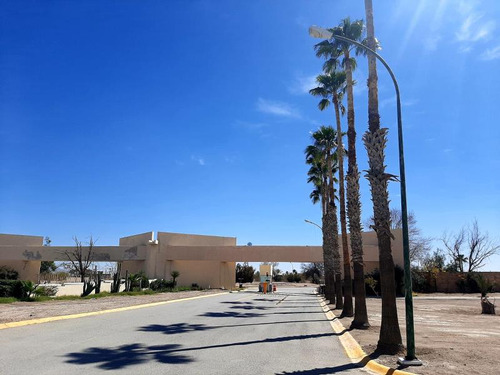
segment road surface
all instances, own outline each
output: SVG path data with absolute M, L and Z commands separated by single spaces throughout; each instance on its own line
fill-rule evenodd
M 4 375 L 29 374 L 43 375 L 112 373 L 123 374 L 315 374 L 343 373 L 348 374 L 367 374 L 348 359 L 319 304 L 319 298 L 313 294 L 313 288 L 286 288 L 275 294 L 264 295 L 249 291 L 183 301 L 164 305 L 101 315 L 0 330 L 0 345 L 1 349 L 0 374 Z

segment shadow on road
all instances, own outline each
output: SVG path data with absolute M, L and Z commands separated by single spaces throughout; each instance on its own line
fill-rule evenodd
M 285 372 L 275 373 L 275 375 L 286 375 L 290 374 L 299 375 L 322 375 L 340 373 L 347 371 L 351 369 L 358 369 L 363 367 L 363 365 L 352 363 L 354 364 L 349 364 L 331 367 L 318 368 L 307 370 L 301 370 L 290 372 Z
M 362 358 L 362 359 L 355 363 L 347 364 L 338 366 L 330 367 L 318 368 L 307 370 L 300 370 L 291 372 L 287 372 L 275 373 L 275 375 L 287 375 L 291 374 L 298 375 L 322 375 L 340 373 L 347 371 L 351 369 L 359 369 L 365 367 L 369 361 L 374 358 L 371 356 L 366 356 Z M 389 368 L 384 374 L 389 375 L 393 374 L 397 370 L 393 368 Z M 405 369 L 399 366 L 398 370 Z
M 233 309 L 252 310 L 267 310 L 272 307 L 259 306 L 251 305 L 234 305 L 236 306 L 231 306 L 228 308 Z
M 160 363 L 169 364 L 181 364 L 193 362 L 193 359 L 184 355 L 176 354 L 175 351 L 179 349 L 180 345 L 173 344 L 156 346 L 148 346 L 137 343 L 124 345 L 114 348 L 89 348 L 82 352 L 72 353 L 67 354 L 67 363 L 83 365 L 88 364 L 100 364 L 96 367 L 106 370 L 116 370 L 154 360 Z
M 251 313 L 231 312 L 208 312 L 200 315 L 198 316 L 209 317 L 226 318 L 230 317 L 239 318 L 248 318 L 257 317 L 261 316 L 261 314 Z
M 138 331 L 147 332 L 160 332 L 164 334 L 170 335 L 175 334 L 180 334 L 188 332 L 199 331 L 204 331 L 214 329 L 220 327 L 215 327 L 207 326 L 202 324 L 178 323 L 175 324 L 167 325 L 154 324 L 138 328 Z
M 93 364 L 97 364 L 99 368 L 107 370 L 116 370 L 154 360 L 160 363 L 167 364 L 183 364 L 194 362 L 194 359 L 185 355 L 178 353 L 203 350 L 254 345 L 270 344 L 300 340 L 306 340 L 327 337 L 339 336 L 341 334 L 331 333 L 286 336 L 248 341 L 236 342 L 194 347 L 186 347 L 176 344 L 149 346 L 138 343 L 124 345 L 114 348 L 101 348 L 95 347 L 89 348 L 81 352 L 67 354 L 67 363 L 82 365 Z M 218 327 L 206 327 L 202 325 L 195 325 L 182 324 L 170 326 L 153 325 L 144 327 L 141 330 L 148 332 L 178 333 L 199 330 L 213 329 Z M 320 372 L 322 371 L 339 372 L 350 368 L 363 367 L 362 361 L 356 364 L 321 369 L 317 369 L 295 372 L 292 374 L 325 374 L 329 372 Z
M 196 331 L 204 331 L 221 328 L 230 328 L 250 326 L 272 325 L 285 324 L 312 323 L 316 322 L 321 323 L 325 322 L 325 319 L 320 319 L 316 320 L 295 320 L 289 321 L 267 322 L 253 323 L 239 324 L 215 326 L 209 326 L 202 324 L 179 323 L 168 325 L 153 324 L 151 325 L 140 327 L 137 331 L 148 332 L 158 332 L 169 335 L 175 334 L 179 334 Z M 342 331 L 339 335 L 344 333 L 346 331 Z M 338 334 L 332 333 L 333 336 Z

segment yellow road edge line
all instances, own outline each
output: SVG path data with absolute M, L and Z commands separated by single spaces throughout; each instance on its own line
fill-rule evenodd
M 365 367 L 378 374 L 385 375 L 415 375 L 417 374 L 394 369 L 381 364 L 371 359 L 363 350 L 359 344 L 346 329 L 331 310 L 327 307 L 324 297 L 320 303 L 321 306 L 325 315 L 329 321 L 333 331 L 338 335 L 340 341 L 348 357 L 352 360 L 361 363 Z
M 229 292 L 225 292 L 219 293 L 178 299 L 173 300 L 150 303 L 117 308 L 113 309 L 66 315 L 50 317 L 14 322 L 0 323 L 0 330 L 4 329 L 44 323 L 56 321 L 80 318 L 84 317 L 100 315 L 117 312 L 132 310 L 163 305 L 173 303 L 209 297 L 218 296 L 225 294 L 229 294 Z

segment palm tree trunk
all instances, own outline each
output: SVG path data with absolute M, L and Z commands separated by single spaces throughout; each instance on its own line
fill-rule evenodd
M 335 303 L 334 280 L 334 274 L 333 259 L 330 250 L 326 233 L 328 220 L 327 215 L 328 198 L 327 197 L 326 188 L 323 187 L 321 205 L 322 203 L 322 232 L 323 242 L 322 246 L 323 252 L 324 269 L 325 283 L 325 299 L 329 300 L 331 304 Z M 325 181 L 322 185 L 326 185 Z
M 347 226 L 345 200 L 344 173 L 343 162 L 344 152 L 342 144 L 342 132 L 340 118 L 339 104 L 337 95 L 333 98 L 334 102 L 337 128 L 337 151 L 339 175 L 339 191 L 340 213 L 340 221 L 342 245 L 344 272 L 344 303 L 343 310 L 341 315 L 345 317 L 349 317 L 353 316 L 352 286 L 351 271 L 347 233 Z
M 390 217 L 388 187 L 388 182 L 392 177 L 385 172 L 385 148 L 387 140 L 387 129 L 380 127 L 380 117 L 378 111 L 378 96 L 376 64 L 376 58 L 368 53 L 369 76 L 368 81 L 368 93 L 369 97 L 368 108 L 369 130 L 365 133 L 363 140 L 368 153 L 369 163 L 369 169 L 367 175 L 370 184 L 374 211 L 374 223 L 373 227 L 377 234 L 379 250 L 380 281 L 382 301 L 382 317 L 380 333 L 377 349 L 383 353 L 394 354 L 402 349 L 402 339 L 399 326 L 396 304 L 396 292 L 394 274 L 394 264 L 391 246 Z M 365 5 L 367 24 L 367 31 L 368 47 L 375 50 L 376 46 L 375 42 L 372 0 L 365 0 Z
M 347 115 L 348 123 L 348 170 L 346 178 L 347 182 L 347 212 L 349 219 L 349 223 L 350 237 L 352 256 L 355 267 L 358 271 L 355 275 L 354 281 L 356 293 L 361 293 L 360 291 L 365 288 L 364 279 L 364 275 L 359 272 L 363 265 L 363 249 L 361 231 L 361 208 L 359 188 L 359 174 L 356 157 L 356 138 L 354 108 L 352 72 L 349 53 L 345 53 L 346 63 L 346 70 L 347 92 L 348 111 Z M 368 325 L 367 315 L 363 316 L 363 311 L 366 311 L 366 304 L 365 293 L 360 294 L 356 294 L 356 299 L 355 320 L 357 325 L 364 326 Z
M 331 210 L 327 208 L 325 213 L 322 218 L 323 246 L 324 271 L 325 277 L 325 299 L 329 300 L 329 304 L 334 304 L 336 300 L 335 291 L 335 270 L 334 263 L 333 244 L 331 238 L 332 237 L 329 233 L 331 222 Z
M 328 193 L 329 191 L 327 211 L 329 213 L 328 218 L 328 226 L 327 226 L 329 241 L 331 243 L 333 255 L 333 263 L 335 279 L 336 309 L 343 309 L 342 286 L 342 281 L 340 261 L 340 256 L 338 240 L 338 225 L 335 201 L 334 176 L 333 171 L 333 160 L 334 156 L 329 148 L 327 152 L 327 165 L 329 181 Z

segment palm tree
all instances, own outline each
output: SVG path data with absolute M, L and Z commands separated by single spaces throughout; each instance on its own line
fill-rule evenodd
M 314 204 L 317 203 L 321 196 L 322 213 L 323 254 L 325 269 L 325 297 L 332 303 L 336 300 L 335 295 L 335 275 L 340 274 L 340 258 L 338 242 L 338 225 L 337 221 L 335 199 L 334 176 L 336 172 L 337 165 L 335 147 L 336 149 L 336 134 L 334 129 L 330 126 L 322 126 L 317 131 L 312 134 L 313 144 L 307 147 L 305 151 L 307 164 L 311 165 L 308 174 L 308 182 L 312 182 L 316 186 L 310 196 Z
M 378 110 L 378 96 L 376 62 L 375 56 L 368 54 L 369 77 L 368 82 L 368 117 L 369 129 L 364 135 L 363 140 L 369 157 L 369 168 L 366 176 L 370 182 L 374 213 L 374 223 L 372 227 L 377 233 L 379 252 L 380 281 L 382 301 L 382 313 L 380 334 L 377 348 L 381 353 L 393 354 L 402 349 L 402 339 L 398 321 L 396 302 L 396 289 L 394 281 L 394 264 L 391 247 L 390 216 L 388 188 L 388 182 L 393 177 L 385 172 L 385 150 L 388 128 L 380 128 L 380 118 Z M 365 5 L 367 24 L 367 46 L 374 50 L 378 47 L 374 32 L 372 0 L 365 0 Z
M 346 84 L 346 74 L 342 71 L 330 71 L 332 72 L 317 77 L 317 82 L 319 86 L 310 90 L 309 93 L 315 96 L 321 96 L 322 98 L 318 105 L 321 111 L 325 110 L 332 102 L 334 106 L 337 129 L 337 155 L 339 175 L 339 193 L 340 215 L 344 273 L 344 295 L 342 316 L 353 316 L 352 289 L 351 269 L 347 235 L 347 227 L 345 203 L 344 174 L 343 162 L 344 152 L 342 145 L 342 132 L 340 118 L 340 113 L 345 114 L 345 109 L 342 103 L 342 99 L 345 92 Z M 337 289 L 341 292 L 341 288 Z M 337 294 L 337 302 L 339 296 Z
M 180 272 L 179 272 L 175 270 L 171 272 L 172 282 L 174 286 L 175 287 L 177 283 L 176 281 L 177 277 L 181 276 L 180 275 Z
M 342 65 L 346 73 L 347 110 L 348 130 L 347 134 L 348 140 L 348 171 L 346 176 L 347 184 L 347 212 L 349 219 L 349 225 L 352 256 L 354 268 L 355 300 L 355 310 L 354 319 L 351 326 L 355 328 L 365 328 L 369 326 L 366 308 L 366 303 L 364 277 L 363 250 L 361 230 L 361 208 L 359 188 L 359 172 L 356 157 L 356 139 L 353 89 L 354 83 L 352 72 L 356 65 L 355 59 L 351 56 L 351 52 L 358 54 L 362 51 L 355 48 L 350 44 L 333 39 L 323 41 L 315 46 L 316 53 L 318 57 L 328 58 L 324 65 L 324 70 L 331 71 L 338 63 L 340 50 L 342 54 Z M 333 34 L 343 36 L 360 42 L 363 32 L 364 25 L 362 20 L 351 22 L 349 18 L 345 18 L 338 27 L 329 29 Z

